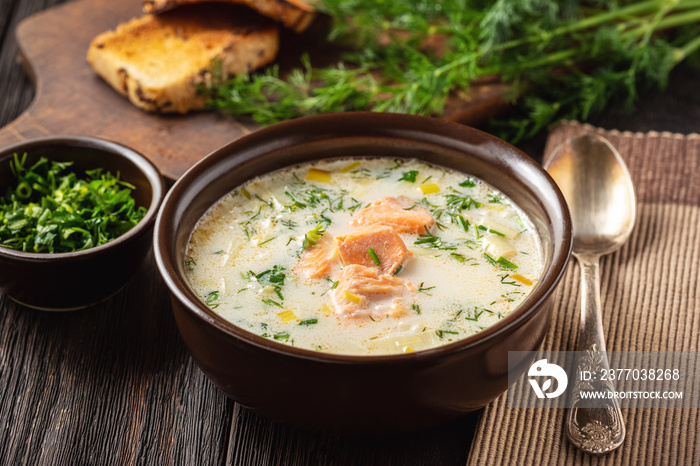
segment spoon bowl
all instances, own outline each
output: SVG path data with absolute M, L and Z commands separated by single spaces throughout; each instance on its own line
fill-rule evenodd
M 585 369 L 597 374 L 610 369 L 606 353 L 601 311 L 599 258 L 620 248 L 628 239 L 634 227 L 636 216 L 636 198 L 632 181 L 625 163 L 611 144 L 602 137 L 594 135 L 583 135 L 567 141 L 558 148 L 544 166 L 560 188 L 569 207 L 573 226 L 573 254 L 581 266 L 581 315 L 577 346 L 577 375 Z M 580 449 L 590 454 L 602 454 L 614 450 L 623 443 L 626 432 L 617 398 L 612 397 L 597 400 L 594 405 L 579 394 L 584 391 L 612 393 L 615 389 L 611 381 L 603 379 L 587 381 L 576 378 L 571 389 L 572 405 L 567 414 L 566 429 L 569 440 Z
M 564 143 L 549 160 L 546 169 L 557 183 L 565 198 L 571 211 L 574 233 L 573 254 L 609 254 L 620 248 L 627 240 L 633 230 L 636 219 L 636 199 L 633 185 L 627 168 L 616 149 L 605 139 L 599 136 L 589 134 L 572 139 Z

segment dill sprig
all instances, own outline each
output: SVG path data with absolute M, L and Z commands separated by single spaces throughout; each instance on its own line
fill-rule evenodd
M 671 69 L 700 50 L 700 0 L 603 1 L 599 0 L 497 0 L 487 5 L 477 0 L 406 0 L 399 2 L 377 2 L 373 0 L 323 0 L 320 9 L 334 20 L 328 39 L 344 50 L 353 47 L 336 65 L 313 68 L 308 57 L 303 57 L 301 67 L 281 77 L 277 66 L 264 72 L 223 81 L 206 90 L 210 106 L 235 115 L 251 115 L 257 123 L 268 124 L 310 114 L 357 110 L 367 110 L 440 116 L 448 98 L 467 95 L 474 82 L 495 76 L 508 86 L 504 97 L 514 106 L 506 118 L 492 121 L 487 129 L 513 142 L 530 137 L 551 123 L 564 119 L 586 120 L 614 101 L 622 101 L 631 107 L 641 93 L 653 87 L 664 88 Z

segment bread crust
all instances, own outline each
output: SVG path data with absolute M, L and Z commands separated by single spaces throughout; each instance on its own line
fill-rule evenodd
M 308 0 L 213 0 L 224 3 L 241 4 L 253 9 L 264 15 L 281 23 L 287 28 L 299 33 L 305 31 L 316 16 L 316 10 Z M 207 0 L 144 0 L 143 9 L 145 13 L 160 13 L 181 5 L 197 3 L 201 3 Z
M 274 61 L 279 48 L 278 26 L 251 11 L 226 5 L 211 5 L 178 8 L 160 15 L 147 15 L 121 24 L 113 31 L 104 32 L 93 39 L 87 54 L 87 61 L 98 74 L 117 91 L 128 98 L 137 107 L 147 112 L 184 113 L 205 108 L 205 100 L 198 92 L 198 86 L 211 83 L 213 68 L 219 66 L 224 78 L 248 72 Z

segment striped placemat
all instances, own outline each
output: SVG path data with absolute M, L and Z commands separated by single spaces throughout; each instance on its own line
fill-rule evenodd
M 608 351 L 698 351 L 700 345 L 700 134 L 682 135 L 667 133 L 635 133 L 603 130 L 575 122 L 564 122 L 551 131 L 544 154 L 549 154 L 567 138 L 586 132 L 597 133 L 608 139 L 621 153 L 634 180 L 638 201 L 637 225 L 628 243 L 615 253 L 602 259 L 601 264 L 603 320 Z M 486 407 L 481 418 L 467 465 L 696 465 L 700 464 L 700 414 L 698 409 L 622 409 L 628 433 L 625 442 L 617 451 L 598 457 L 585 454 L 568 443 L 564 433 L 564 409 L 510 409 L 505 394 Z M 579 319 L 579 266 L 573 258 L 555 295 L 551 326 L 542 345 L 544 350 L 574 351 Z

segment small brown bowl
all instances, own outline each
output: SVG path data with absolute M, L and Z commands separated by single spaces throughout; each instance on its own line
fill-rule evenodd
M 154 221 L 166 190 L 163 179 L 157 168 L 145 157 L 127 147 L 101 139 L 86 137 L 58 137 L 37 138 L 0 149 L 0 190 L 15 181 L 9 167 L 14 153 L 21 155 L 27 153 L 27 166 L 43 156 L 50 160 L 75 162 L 69 169 L 77 173 L 94 168 L 102 168 L 114 174 L 119 173 L 121 179 L 137 187 L 132 194 L 138 205 L 148 208 L 145 217 L 129 231 L 108 243 L 80 251 L 64 253 L 31 253 L 0 247 L 0 289 L 15 301 L 35 309 L 63 311 L 84 308 L 108 298 L 120 290 L 133 275 L 140 264 L 150 251 Z
M 562 275 L 571 253 L 572 227 L 565 201 L 549 175 L 533 160 L 510 145 L 490 135 L 459 124 L 422 117 L 392 114 L 346 113 L 303 118 L 268 127 L 236 141 L 212 153 L 189 170 L 171 189 L 159 213 L 154 233 L 154 250 L 158 268 L 171 292 L 174 315 L 184 342 L 204 373 L 229 396 L 242 405 L 271 418 L 303 427 L 354 433 L 386 434 L 418 430 L 443 423 L 488 404 L 507 389 L 508 351 L 537 350 L 547 329 L 551 307 L 550 297 Z M 357 356 L 316 352 L 284 345 L 248 332 L 224 320 L 205 305 L 188 286 L 185 269 L 185 248 L 196 222 L 214 202 L 251 178 L 291 165 L 328 157 L 369 156 L 416 158 L 471 174 L 493 185 L 515 201 L 532 219 L 542 239 L 545 269 L 537 287 L 518 309 L 501 321 L 474 336 L 433 349 L 398 355 Z

